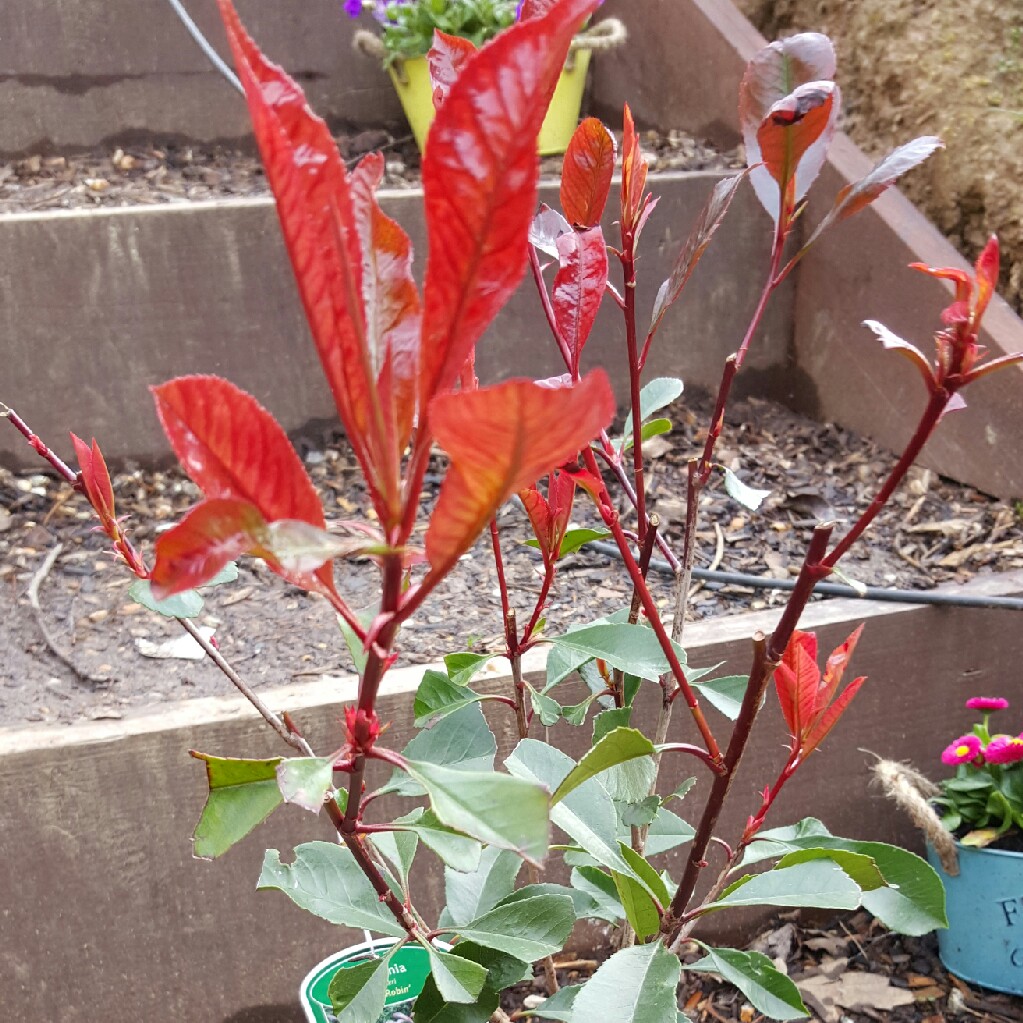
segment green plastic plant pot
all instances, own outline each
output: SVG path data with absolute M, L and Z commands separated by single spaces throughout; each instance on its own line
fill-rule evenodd
M 928 844 L 928 860 L 939 874 L 945 887 L 948 928 L 938 932 L 939 953 L 941 961 L 950 972 L 963 980 L 989 989 L 1014 995 L 1023 995 L 1023 853 L 990 849 L 976 849 L 956 843 L 960 869 L 960 875 L 953 877 L 945 873 L 933 848 Z
M 372 958 L 379 958 L 395 943 L 393 939 L 385 938 L 366 942 L 344 949 L 318 963 L 303 980 L 299 992 L 300 1001 L 308 1023 L 337 1023 L 328 992 L 331 981 L 339 971 L 356 966 Z M 398 950 L 390 960 L 387 993 L 384 1010 L 377 1023 L 411 1023 L 414 1002 L 422 990 L 430 971 L 428 953 L 421 945 L 409 944 Z M 442 943 L 437 943 L 443 949 L 450 947 Z
M 579 50 L 562 73 L 540 133 L 538 147 L 540 155 L 556 155 L 565 151 L 578 124 L 591 54 L 590 50 Z M 426 57 L 420 57 L 401 62 L 398 67 L 390 66 L 389 72 L 420 150 L 424 151 L 427 137 L 434 115 L 433 92 Z

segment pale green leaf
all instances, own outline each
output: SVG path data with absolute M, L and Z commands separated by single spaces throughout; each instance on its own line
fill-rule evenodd
M 603 737 L 595 746 L 590 749 L 560 784 L 551 799 L 552 805 L 557 803 L 582 783 L 613 767 L 641 757 L 650 757 L 654 751 L 654 746 L 640 731 L 629 728 L 617 728 Z M 618 798 L 630 798 L 626 795 Z
M 388 958 L 370 960 L 337 971 L 329 984 L 328 991 L 334 1013 L 346 1023 L 376 1023 L 383 1011 L 388 987 Z
M 706 953 L 704 958 L 687 966 L 687 971 L 702 973 L 715 973 L 736 987 L 759 1012 L 771 1018 L 783 1021 L 808 1017 L 808 1013 L 795 984 L 784 974 L 777 970 L 765 955 L 755 952 L 745 952 L 728 948 L 714 948 L 700 944 Z
M 277 768 L 277 780 L 281 794 L 285 801 L 299 806 L 314 813 L 320 813 L 328 793 L 333 787 L 333 761 L 329 758 L 313 758 L 306 757 L 284 759 Z
M 680 397 L 684 389 L 683 382 L 676 378 L 660 377 L 649 381 L 640 391 L 640 419 L 643 423 L 654 413 L 667 406 Z M 619 453 L 632 446 L 633 418 L 631 410 L 624 424 L 622 437 L 619 442 Z
M 828 861 L 816 860 L 781 869 L 775 869 L 759 875 L 749 875 L 732 885 L 721 898 L 711 904 L 713 909 L 741 906 L 770 905 L 774 906 L 837 909 L 856 909 L 860 904 L 861 892 L 855 882 L 837 865 Z
M 445 890 L 447 911 L 453 923 L 458 927 L 490 911 L 513 891 L 516 878 L 522 866 L 522 860 L 512 852 L 491 847 L 483 849 L 479 865 L 474 871 L 465 873 L 445 869 Z
M 600 1020 L 618 1023 L 678 1023 L 677 989 L 680 980 L 681 966 L 679 959 L 658 941 L 618 951 L 604 963 L 584 986 L 574 1001 L 572 1023 L 595 1023 Z
M 614 622 L 606 624 L 593 625 L 568 632 L 550 640 L 554 647 L 570 654 L 567 663 L 577 662 L 564 673 L 567 674 L 585 660 L 598 657 L 612 667 L 651 681 L 657 681 L 661 675 L 670 670 L 659 641 L 653 630 L 644 625 Z M 684 669 L 686 665 L 685 650 L 673 643 L 673 649 Z M 550 684 L 550 668 L 548 668 L 548 687 Z
M 474 1002 L 482 990 L 487 979 L 487 970 L 482 966 L 460 956 L 443 952 L 426 944 L 430 956 L 431 974 L 440 994 L 445 1001 L 461 1004 L 466 1004 Z
M 459 928 L 459 932 L 463 937 L 526 962 L 532 962 L 561 950 L 575 923 L 575 915 L 571 898 L 560 895 L 539 895 L 533 897 L 501 904 L 488 913 Z
M 724 474 L 726 492 L 736 501 L 744 507 L 750 510 L 755 511 L 759 509 L 763 501 L 771 494 L 771 490 L 761 490 L 750 487 L 741 481 L 732 470 L 722 466 Z

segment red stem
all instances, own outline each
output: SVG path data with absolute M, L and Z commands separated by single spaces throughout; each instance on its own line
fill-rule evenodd
M 636 284 L 634 238 L 623 237 L 623 251 L 621 255 L 624 277 L 624 286 L 626 339 L 630 381 L 630 402 L 632 411 L 633 451 L 633 470 L 640 543 L 645 539 L 647 527 L 644 467 L 642 451 L 642 420 L 640 396 L 641 386 L 641 364 L 638 350 L 636 320 Z
M 35 451 L 51 465 L 63 479 L 76 489 L 84 493 L 84 485 L 80 482 L 78 474 L 57 456 L 28 426 L 15 410 L 0 402 L 0 417 L 8 419 L 11 423 L 25 438 Z
M 573 358 L 569 347 L 558 326 L 552 303 L 543 278 L 538 256 L 535 247 L 530 244 L 529 249 L 530 266 L 545 315 L 566 367 L 571 374 L 573 368 Z M 578 379 L 577 369 L 572 379 Z

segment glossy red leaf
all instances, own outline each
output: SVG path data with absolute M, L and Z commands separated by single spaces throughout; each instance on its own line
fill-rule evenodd
M 865 626 L 861 623 L 839 647 L 835 648 L 827 660 L 824 671 L 823 682 L 818 699 L 818 709 L 821 709 L 832 700 L 840 684 L 845 670 L 853 654 Z
M 976 331 L 998 283 L 1000 262 L 999 242 L 996 235 L 991 235 L 975 264 L 976 292 L 971 313 L 971 325 Z
M 568 525 L 574 500 L 575 481 L 567 472 L 555 470 L 549 477 L 547 496 L 542 495 L 535 484 L 519 492 L 518 496 L 522 501 L 545 562 L 549 564 L 557 560 Z
M 394 436 L 389 439 L 382 452 L 398 454 L 407 446 L 414 419 L 416 378 L 421 315 L 419 293 L 412 273 L 413 255 L 411 241 L 398 223 L 384 214 L 377 202 L 375 194 L 383 178 L 385 160 L 379 152 L 364 157 L 353 173 L 351 181 L 352 206 L 363 255 L 362 281 L 364 305 L 366 312 L 366 342 L 386 430 L 394 429 Z
M 536 141 L 576 29 L 601 0 L 560 0 L 546 15 L 509 27 L 480 51 L 454 83 L 431 128 L 423 163 L 429 255 L 426 275 L 419 389 L 421 408 L 433 395 L 452 387 L 478 339 L 522 279 L 526 269 L 528 232 L 536 206 L 538 161 Z
M 839 89 L 833 82 L 820 81 L 803 84 L 772 106 L 757 133 L 757 141 L 764 168 L 777 185 L 772 215 L 777 221 L 779 208 L 778 193 L 782 195 L 782 215 L 789 218 L 797 201 L 803 197 L 823 165 L 827 150 L 836 127 L 839 104 Z
M 554 7 L 558 0 L 523 0 L 519 13 L 519 21 L 526 21 L 545 15 Z
M 585 231 L 563 234 L 557 240 L 560 265 L 554 281 L 552 300 L 556 323 L 572 357 L 572 372 L 578 371 L 583 348 L 591 333 L 606 290 L 608 275 L 608 255 L 602 229 L 598 226 Z
M 111 524 L 116 525 L 115 502 L 111 480 L 107 466 L 97 442 L 93 439 L 91 447 L 72 432 L 71 437 L 80 469 L 82 483 L 89 501 L 106 531 Z
M 436 442 L 448 453 L 451 463 L 426 535 L 426 551 L 433 575 L 444 575 L 476 539 L 499 507 L 515 492 L 523 490 L 571 458 L 613 420 L 616 403 L 605 371 L 596 369 L 575 385 L 557 388 L 541 387 L 531 381 L 515 380 L 473 392 L 442 394 L 435 399 L 429 412 Z
M 771 108 L 800 86 L 812 82 L 830 80 L 835 75 L 836 63 L 834 50 L 829 38 L 819 33 L 801 33 L 773 43 L 758 52 L 748 64 L 740 87 L 739 114 L 748 165 L 751 169 L 751 182 L 761 202 L 772 217 L 777 218 L 779 205 L 777 185 L 766 168 L 755 166 L 763 161 L 757 134 Z M 795 200 L 802 196 L 816 174 L 808 175 L 813 166 L 809 165 L 797 176 Z M 819 154 L 814 152 L 814 163 Z
M 749 172 L 745 171 L 737 175 L 722 179 L 716 183 L 674 266 L 670 277 L 662 283 L 656 298 L 649 333 L 654 334 L 668 309 L 677 300 L 723 219 L 739 186 Z
M 433 101 L 435 109 L 439 109 L 443 104 L 449 90 L 468 62 L 477 52 L 477 47 L 470 40 L 448 34 L 436 29 L 432 46 L 427 56 L 433 92 Z
M 362 278 L 362 259 L 346 171 L 327 126 L 308 107 L 302 90 L 281 68 L 267 61 L 243 28 L 230 0 L 218 0 L 240 79 L 244 87 L 257 140 L 271 189 L 275 196 L 283 234 L 304 307 L 323 367 L 349 440 L 370 481 L 376 487 L 379 458 L 371 449 L 381 443 L 375 432 L 375 382 L 369 371 L 370 358 L 366 349 Z
M 624 110 L 624 129 L 622 151 L 621 220 L 623 235 L 638 235 L 644 216 L 644 208 L 649 204 L 649 197 L 645 195 L 645 189 L 648 170 L 647 164 L 643 157 L 631 110 L 626 103 Z
M 228 563 L 243 554 L 267 555 L 264 545 L 267 537 L 267 522 L 257 507 L 248 501 L 226 497 L 204 501 L 191 510 L 180 523 L 160 536 L 156 544 L 156 562 L 151 577 L 152 592 L 158 601 L 180 592 L 192 589 L 209 581 Z
M 886 350 L 893 351 L 908 359 L 920 372 L 930 392 L 936 385 L 933 368 L 921 351 L 914 345 L 904 340 L 878 321 L 868 320 L 863 324 L 871 329 Z
M 590 228 L 600 223 L 609 195 L 617 157 L 616 139 L 601 121 L 591 117 L 582 121 L 574 133 L 564 157 L 560 194 L 562 208 L 567 219 L 578 228 Z
M 850 682 L 839 696 L 822 713 L 807 734 L 802 747 L 804 757 L 817 748 L 834 727 L 866 680 L 865 676 L 857 678 Z

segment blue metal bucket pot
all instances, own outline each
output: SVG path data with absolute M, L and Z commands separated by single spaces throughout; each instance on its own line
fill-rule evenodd
M 940 875 L 946 890 L 949 928 L 938 932 L 939 954 L 942 962 L 951 973 L 965 981 L 993 990 L 1023 996 L 1023 853 L 965 847 L 957 843 L 960 871 L 959 876 L 951 877 L 944 872 L 932 847 L 928 846 L 928 860 Z

